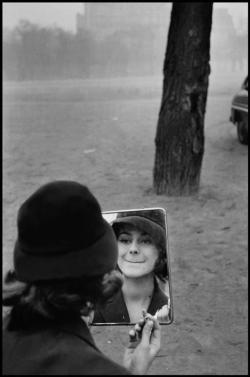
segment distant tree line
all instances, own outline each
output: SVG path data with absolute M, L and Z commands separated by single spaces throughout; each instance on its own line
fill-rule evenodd
M 158 74 L 162 72 L 166 44 L 165 37 L 156 33 L 147 26 L 135 26 L 127 30 L 120 30 L 99 40 L 89 30 L 82 30 L 78 33 L 69 32 L 57 27 L 44 27 L 23 20 L 12 30 L 3 30 L 3 79 L 8 80 L 62 79 L 71 78 L 86 78 L 96 76 L 113 76 Z M 248 39 L 247 35 L 236 36 L 230 35 L 227 39 L 217 36 L 212 44 L 212 55 L 213 61 L 224 69 L 226 63 L 230 65 L 229 69 L 233 71 L 237 69 L 244 70 L 247 58 L 247 50 L 246 46 Z
M 76 78 L 84 78 L 99 75 L 103 76 L 108 75 L 127 75 L 133 73 L 150 73 L 161 68 L 156 67 L 157 52 L 153 53 L 152 50 L 154 36 L 150 29 L 146 29 L 131 30 L 126 32 L 122 31 L 118 31 L 100 41 L 90 32 L 85 30 L 75 34 L 57 27 L 42 27 L 25 20 L 22 20 L 13 30 L 4 30 L 3 37 L 3 77 L 7 80 L 20 80 Z M 162 62 L 164 56 L 160 57 L 158 51 L 158 61 Z

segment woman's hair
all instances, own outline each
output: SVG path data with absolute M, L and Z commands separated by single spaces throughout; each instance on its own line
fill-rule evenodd
M 22 329 L 38 326 L 46 321 L 51 322 L 79 316 L 88 316 L 89 312 L 96 307 L 97 304 L 103 304 L 107 300 L 121 288 L 123 281 L 122 275 L 117 271 L 114 270 L 104 275 L 92 277 L 88 277 L 60 280 L 39 281 L 34 283 L 22 283 L 17 280 L 14 271 L 9 271 L 5 276 L 3 292 L 3 305 L 12 307 L 10 315 L 9 329 L 23 328 Z
M 162 240 L 158 239 L 153 241 L 155 241 L 155 243 L 156 247 L 159 253 L 158 258 L 156 261 L 155 265 L 154 270 L 155 275 L 164 283 L 168 280 L 168 266 L 166 252 L 166 246 Z M 126 224 L 120 224 L 119 229 L 116 229 L 115 232 L 117 238 L 117 240 L 120 233 L 129 228 L 135 228 L 135 226 L 134 225 Z M 120 271 L 119 265 L 118 267 L 118 271 Z
M 157 245 L 156 245 L 159 251 L 159 255 L 157 260 L 155 264 L 154 271 L 155 275 L 163 282 L 165 283 L 168 279 L 169 278 L 168 273 L 168 265 L 167 261 L 165 245 L 163 245 L 160 243 Z

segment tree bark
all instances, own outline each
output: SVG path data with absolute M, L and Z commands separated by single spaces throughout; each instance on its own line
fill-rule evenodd
M 204 120 L 206 108 L 208 81 L 210 70 L 210 36 L 212 21 L 213 2 L 201 3 L 173 3 L 168 39 L 163 71 L 164 75 L 162 100 L 159 115 L 155 140 L 156 149 L 153 176 L 154 189 L 157 194 L 176 195 L 190 195 L 198 191 L 199 187 L 201 169 L 204 150 Z

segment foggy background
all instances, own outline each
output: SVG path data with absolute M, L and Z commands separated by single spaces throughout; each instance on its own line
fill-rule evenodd
M 3 3 L 3 80 L 71 79 L 78 78 L 107 77 L 150 76 L 158 76 L 162 74 L 172 3 L 85 3 L 30 3 Z M 229 74 L 240 73 L 244 76 L 247 71 L 247 50 L 248 32 L 247 3 L 214 3 L 214 8 L 211 38 L 211 63 L 212 73 L 221 74 Z

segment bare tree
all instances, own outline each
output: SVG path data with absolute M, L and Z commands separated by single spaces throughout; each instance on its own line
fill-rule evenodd
M 204 150 L 204 119 L 206 108 L 208 81 L 210 70 L 210 40 L 213 2 L 179 3 L 173 2 L 167 47 L 164 64 L 164 72 L 163 91 L 155 141 L 156 146 L 153 179 L 154 189 L 157 194 L 176 195 L 189 195 L 198 191 L 199 187 L 201 169 Z

